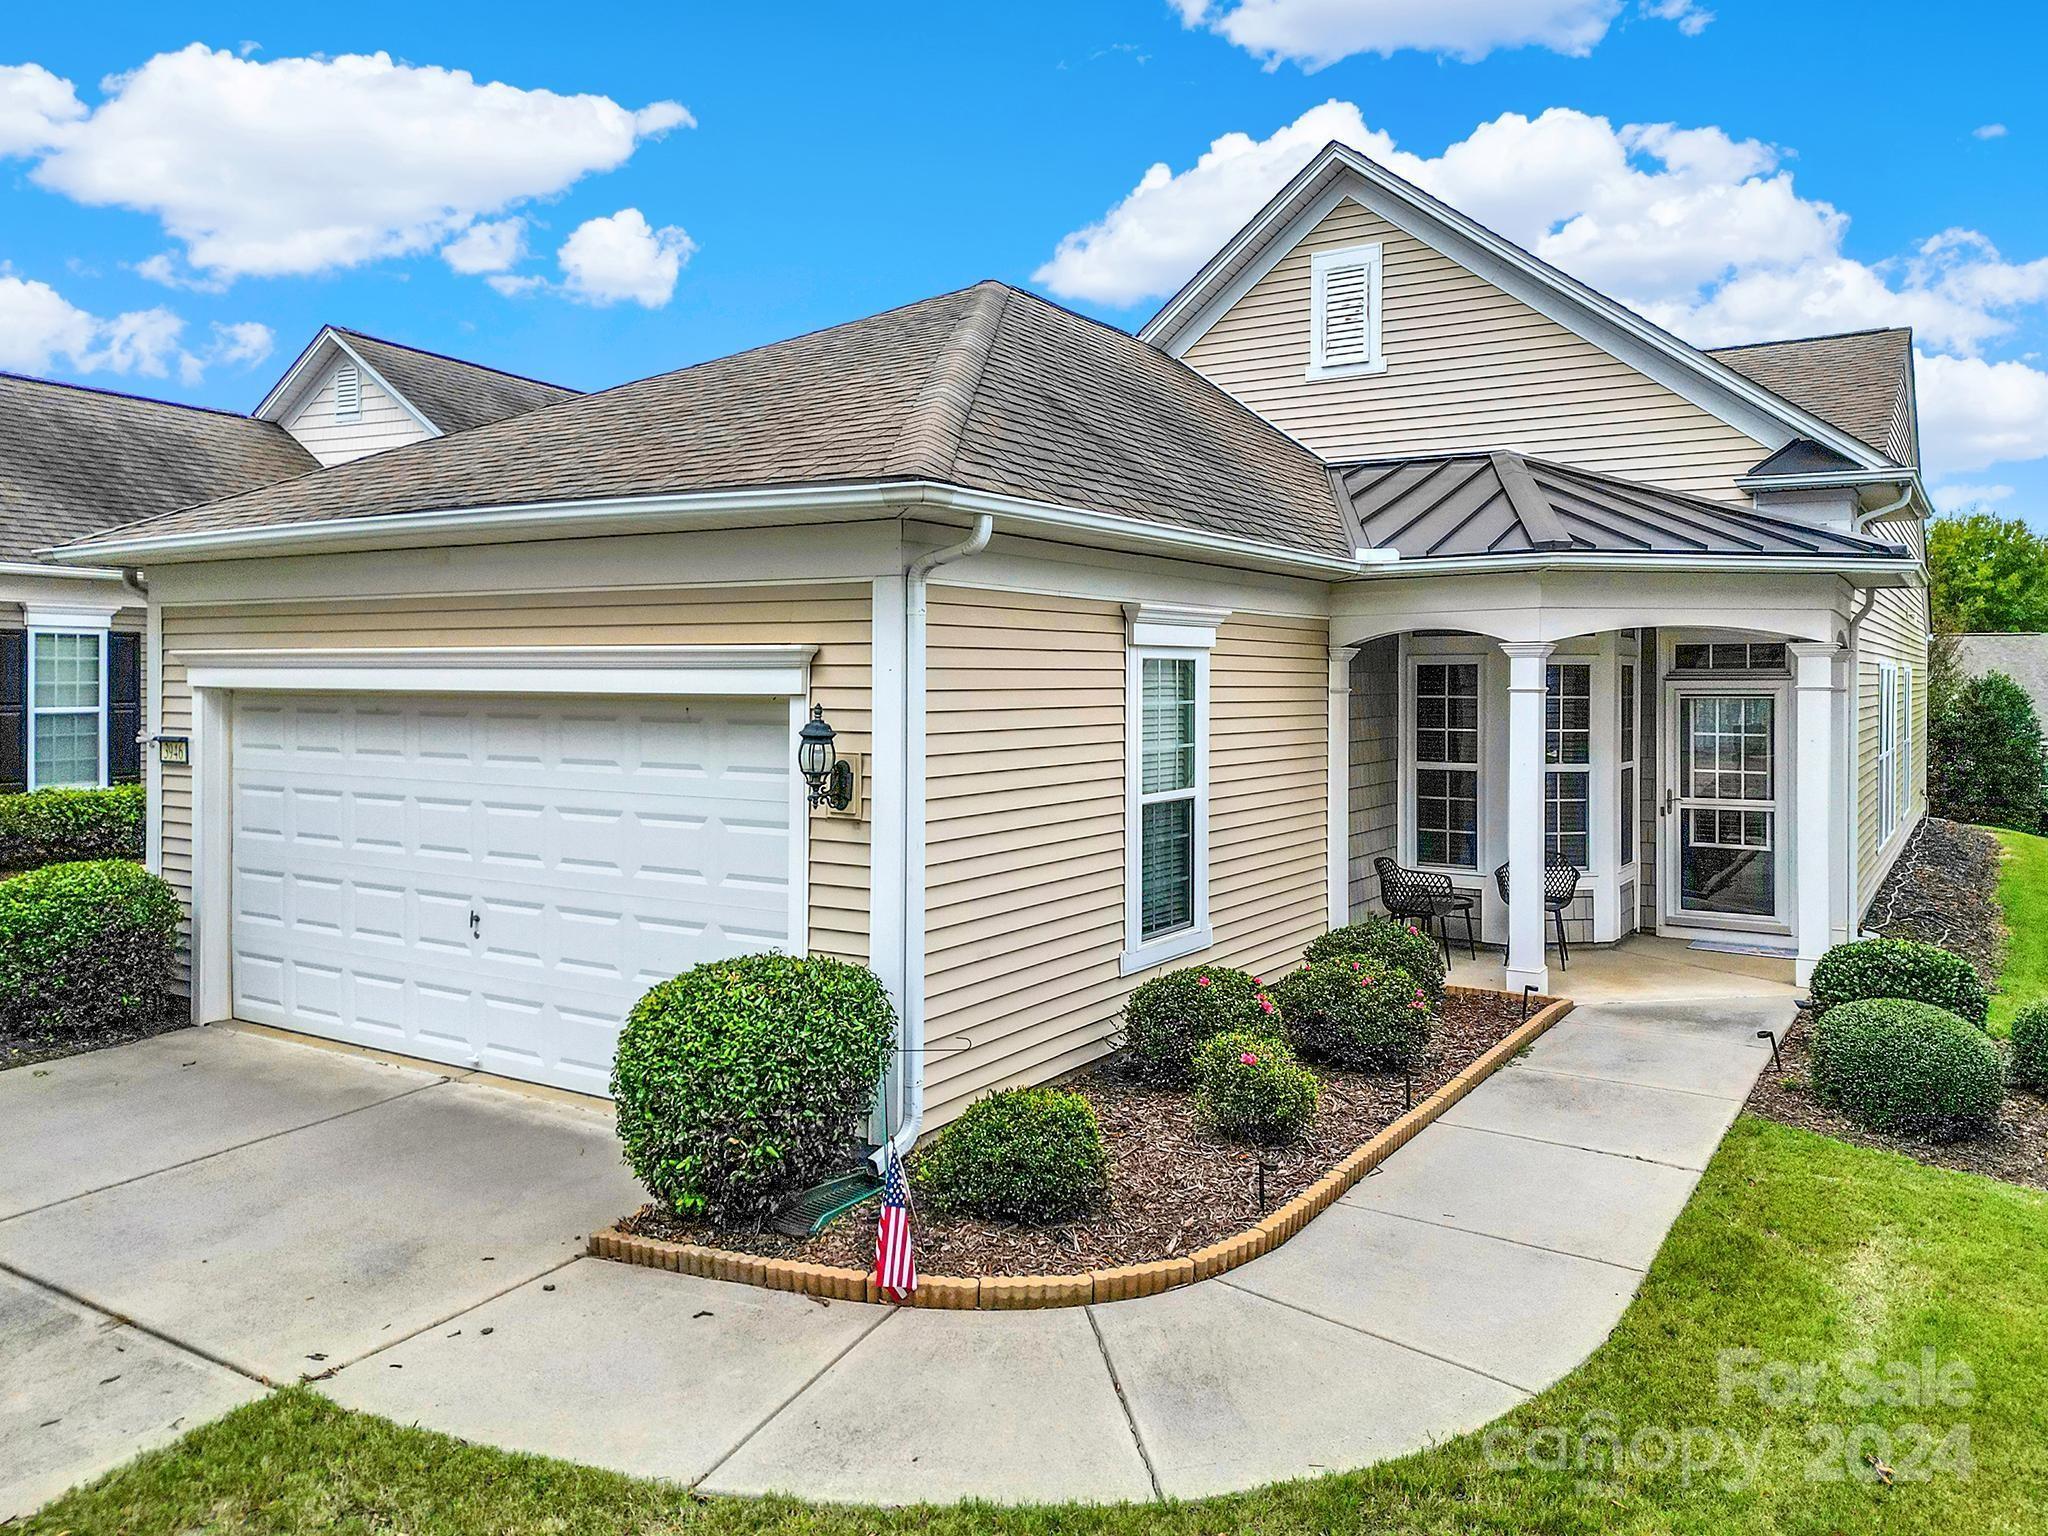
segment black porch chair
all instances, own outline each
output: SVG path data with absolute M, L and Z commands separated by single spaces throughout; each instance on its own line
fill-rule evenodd
M 1374 862 L 1380 883 L 1381 902 L 1390 915 L 1416 922 L 1426 934 L 1434 922 L 1447 968 L 1450 963 L 1449 918 L 1459 915 L 1463 916 L 1469 955 L 1476 957 L 1476 938 L 1474 924 L 1474 894 L 1458 890 L 1445 874 L 1402 868 L 1390 857 L 1380 856 Z
M 1545 856 L 1543 904 L 1553 918 L 1562 968 L 1569 969 L 1569 945 L 1565 922 L 1565 912 L 1575 898 L 1583 871 L 1552 851 Z M 1503 903 L 1510 903 L 1509 865 L 1504 863 L 1494 870 L 1494 880 Z

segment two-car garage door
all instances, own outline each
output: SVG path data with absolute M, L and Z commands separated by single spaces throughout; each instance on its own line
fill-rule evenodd
M 706 959 L 792 945 L 791 720 L 787 700 L 598 700 L 365 697 L 238 694 L 233 711 L 232 1003 L 242 1019 L 585 1092 L 606 1092 L 618 1027 L 650 985 Z

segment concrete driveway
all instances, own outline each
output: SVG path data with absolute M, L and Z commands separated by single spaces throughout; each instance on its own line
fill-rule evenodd
M 580 1255 L 590 1231 L 638 1203 L 639 1191 L 620 1160 L 608 1111 L 233 1028 L 181 1031 L 129 1046 L 0 1074 L 0 1518 L 19 1513 L 275 1385 L 339 1368 L 558 1269 Z

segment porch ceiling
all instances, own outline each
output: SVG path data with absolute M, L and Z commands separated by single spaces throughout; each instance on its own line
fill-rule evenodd
M 1543 553 L 1814 560 L 1817 566 L 1842 558 L 1911 559 L 1900 547 L 1510 452 L 1354 462 L 1334 467 L 1333 480 L 1363 548 L 1396 549 L 1403 560 L 1509 558 Z

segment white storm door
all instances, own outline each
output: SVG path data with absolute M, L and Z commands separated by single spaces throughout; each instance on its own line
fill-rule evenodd
M 648 987 L 706 959 L 792 946 L 792 751 L 788 700 L 590 700 L 238 694 L 233 708 L 232 1009 L 238 1018 L 588 1093 L 607 1092 L 617 1033 L 626 1014 Z
M 1787 773 L 1780 690 L 1710 690 L 1674 689 L 1669 717 L 1671 756 L 1665 799 L 1672 869 L 1667 884 L 1667 915 L 1676 921 L 1723 927 L 1780 930 L 1786 922 Z

